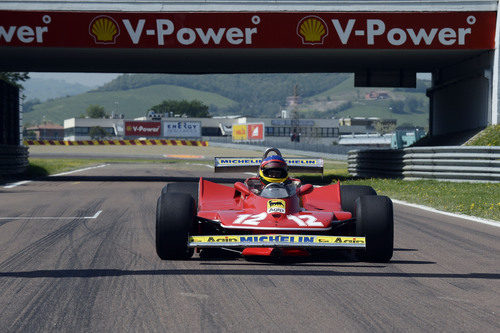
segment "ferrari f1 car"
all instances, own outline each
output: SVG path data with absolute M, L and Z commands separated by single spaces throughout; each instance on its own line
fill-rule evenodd
M 388 262 L 393 254 L 393 203 L 387 196 L 379 196 L 370 186 L 342 185 L 338 183 L 315 188 L 310 184 L 302 184 L 300 180 L 289 178 L 282 182 L 274 182 L 264 185 L 261 178 L 253 177 L 229 186 L 208 181 L 202 178 L 196 183 L 177 182 L 165 185 L 157 202 L 156 219 L 156 252 L 161 259 L 186 259 L 192 256 L 195 249 L 219 248 L 238 251 L 244 256 L 305 256 L 320 250 L 350 249 L 355 251 L 357 257 L 363 261 Z M 261 164 L 260 158 L 221 158 L 215 157 L 215 172 L 242 171 L 255 171 Z M 289 171 L 323 172 L 323 160 L 291 158 L 286 160 Z M 269 159 L 271 151 L 283 161 L 278 149 L 268 148 L 261 160 Z

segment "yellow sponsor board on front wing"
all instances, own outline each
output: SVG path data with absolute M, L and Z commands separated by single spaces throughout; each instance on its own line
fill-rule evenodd
M 216 235 L 210 236 L 191 236 L 189 239 L 189 243 L 207 244 L 221 244 L 221 246 L 226 246 L 237 243 L 241 245 L 249 245 L 257 243 L 259 244 L 280 245 L 314 246 L 343 244 L 364 245 L 366 242 L 365 237 L 326 236 L 318 235 L 288 235 L 271 234 L 267 235 L 232 235 L 220 236 Z M 226 243 L 223 245 L 220 243 Z

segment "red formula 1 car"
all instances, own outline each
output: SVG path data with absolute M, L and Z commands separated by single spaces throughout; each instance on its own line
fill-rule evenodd
M 166 185 L 157 201 L 156 222 L 156 251 L 161 259 L 185 259 L 191 257 L 194 249 L 219 248 L 239 251 L 244 256 L 303 256 L 311 254 L 316 250 L 353 249 L 361 260 L 386 262 L 391 259 L 393 252 L 393 203 L 388 197 L 380 196 L 369 186 L 342 185 L 338 183 L 320 187 L 304 184 L 299 179 L 289 179 L 284 183 L 273 183 L 263 186 L 260 178 L 249 178 L 232 186 L 227 186 L 201 179 L 198 183 L 171 183 Z M 215 158 L 215 172 L 255 170 L 260 164 L 261 158 Z M 323 161 L 319 159 L 286 159 L 290 171 L 296 170 L 318 172 L 323 172 Z M 273 152 L 281 157 L 281 153 L 276 148 L 268 148 L 265 153 L 263 159 Z

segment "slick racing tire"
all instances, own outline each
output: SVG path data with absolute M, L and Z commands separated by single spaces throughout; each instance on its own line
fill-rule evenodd
M 356 199 L 362 196 L 371 195 L 377 195 L 376 191 L 372 187 L 364 185 L 340 185 L 341 207 L 343 211 L 349 212 L 355 216 L 356 205 L 355 204 Z
M 356 235 L 366 237 L 366 249 L 355 252 L 360 260 L 373 262 L 388 262 L 392 258 L 393 252 L 394 227 L 393 216 L 393 205 L 391 199 L 385 196 L 378 196 L 371 195 L 359 197 L 356 201 Z
M 188 239 L 190 232 L 193 228 L 195 220 L 195 207 L 194 200 L 189 194 L 181 193 L 165 193 L 158 198 L 156 216 L 156 251 L 158 255 L 162 260 L 171 259 L 186 259 L 192 256 L 193 250 L 188 247 Z
M 197 182 L 173 182 L 175 183 L 170 183 L 163 187 L 162 190 L 162 194 L 171 192 L 182 193 L 190 194 L 195 201 L 195 206 L 196 206 L 198 199 L 198 193 L 199 183 Z

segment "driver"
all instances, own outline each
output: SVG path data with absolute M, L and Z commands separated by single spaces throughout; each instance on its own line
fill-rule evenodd
M 288 167 L 285 161 L 282 157 L 277 155 L 273 155 L 265 158 L 260 165 L 258 174 L 261 181 L 264 186 L 270 183 L 285 183 L 289 180 L 288 177 Z

